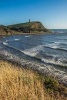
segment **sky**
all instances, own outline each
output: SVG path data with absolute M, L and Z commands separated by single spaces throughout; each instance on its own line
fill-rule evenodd
M 67 0 L 0 0 L 0 25 L 8 25 L 12 24 L 21 23 L 27 22 L 30 18 L 31 21 L 38 21 L 42 22 L 45 27 L 51 29 L 67 29 Z

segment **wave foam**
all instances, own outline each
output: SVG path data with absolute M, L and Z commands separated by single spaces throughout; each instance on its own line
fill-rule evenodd
M 27 37 L 31 37 L 29 36 L 24 36 Z
M 15 41 L 19 41 L 19 39 L 14 39 Z
M 59 50 L 67 51 L 67 50 L 63 45 L 62 47 L 61 42 L 56 42 L 49 44 L 45 45 L 45 47 L 46 47 Z
M 61 59 L 57 57 L 59 56 L 53 55 L 54 56 L 45 55 L 44 59 L 42 55 L 40 55 L 40 51 L 42 50 L 43 52 L 43 49 L 44 45 L 39 45 L 29 49 L 21 50 L 14 47 L 8 45 L 8 43 L 4 42 L 3 43 L 4 45 L 10 48 L 14 49 L 23 53 L 26 55 L 31 56 L 29 57 L 34 57 L 46 63 L 51 64 L 63 66 L 67 66 L 67 61 L 65 59 Z
M 19 51 L 29 56 L 33 57 L 37 55 L 42 48 L 41 46 L 37 46 L 33 48 L 24 50 L 24 51 L 16 48 L 8 45 L 8 43 L 4 42 L 3 41 L 3 45 L 7 46 L 8 47 Z
M 59 42 L 54 42 L 56 43 L 47 44 L 46 47 L 48 47 L 56 49 L 60 47 L 59 44 Z
M 62 66 L 67 67 L 67 63 L 62 62 L 62 59 L 57 59 L 59 60 L 55 61 L 55 58 L 51 59 L 47 59 L 43 58 L 40 60 L 48 64 L 53 64 L 58 66 Z
M 41 45 L 37 45 L 39 46 L 35 46 L 34 48 L 24 50 L 23 53 L 25 54 L 33 57 L 37 55 L 43 48 L 43 46 Z
M 3 42 L 3 45 L 7 45 L 8 43 L 7 42 Z

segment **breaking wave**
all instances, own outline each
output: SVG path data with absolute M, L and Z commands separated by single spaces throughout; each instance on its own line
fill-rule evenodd
M 58 50 L 67 51 L 67 49 L 63 46 L 61 45 L 67 45 L 67 44 L 62 44 L 62 42 L 56 42 L 49 44 L 45 45 L 45 47 L 46 47 Z
M 43 46 L 39 45 L 40 46 L 36 46 L 30 49 L 27 49 L 23 51 L 25 54 L 33 57 L 37 55 L 42 49 L 43 51 Z
M 21 50 L 14 47 L 8 45 L 8 43 L 4 42 L 3 42 L 4 45 L 8 47 L 16 50 L 21 52 L 22 53 L 23 53 L 28 56 L 33 57 L 45 63 L 55 65 L 67 67 L 67 60 L 66 59 L 62 59 L 57 57 L 53 55 L 44 54 L 44 58 L 41 53 L 40 55 L 40 52 L 44 49 L 44 45 L 39 45 L 29 49 Z

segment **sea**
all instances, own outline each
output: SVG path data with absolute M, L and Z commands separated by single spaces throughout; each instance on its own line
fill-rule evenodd
M 27 34 L 19 35 L 5 36 L 0 38 L 0 56 L 1 56 L 5 59 L 12 61 L 18 62 L 19 63 L 25 67 L 26 67 L 26 65 L 34 70 L 36 70 L 45 75 L 52 76 L 58 79 L 60 83 L 61 82 L 65 84 L 66 86 L 67 84 L 67 29 L 51 29 L 52 33 L 40 34 Z

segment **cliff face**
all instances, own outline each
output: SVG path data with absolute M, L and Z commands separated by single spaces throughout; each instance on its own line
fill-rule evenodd
M 19 34 L 20 33 L 14 30 L 12 30 L 8 27 L 6 26 L 2 26 L 1 24 L 0 29 L 0 36 L 7 35 Z
M 0 26 L 0 35 L 9 35 L 16 34 L 29 33 L 42 33 L 49 32 L 49 30 L 45 28 L 42 24 L 43 23 L 36 21 L 38 22 L 29 22 L 25 23 L 17 24 L 6 26 Z
M 5 35 L 7 33 L 6 30 L 5 26 L 0 26 L 0 35 Z

